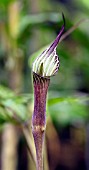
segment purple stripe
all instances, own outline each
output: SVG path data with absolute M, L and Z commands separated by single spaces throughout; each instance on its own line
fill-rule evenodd
M 50 55 L 57 46 L 61 37 L 64 30 L 64 25 L 63 25 L 58 35 L 54 41 L 50 46 L 47 52 L 49 57 L 49 55 Z

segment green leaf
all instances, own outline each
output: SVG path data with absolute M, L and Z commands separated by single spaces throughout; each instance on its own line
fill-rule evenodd
M 85 102 L 89 101 L 89 97 L 85 96 L 80 96 L 82 97 L 77 96 L 79 97 L 64 97 L 66 98 L 62 97 L 56 98 L 52 98 L 48 100 L 48 105 L 51 106 L 55 104 L 63 102 L 66 102 L 71 103 L 69 102 L 74 103 L 75 102 L 81 104 L 85 104 Z
M 52 98 L 48 100 L 48 107 L 49 105 L 48 109 L 53 119 L 56 123 L 60 125 L 60 124 L 65 125 L 69 123 L 77 122 L 77 121 L 81 122 L 82 121 L 86 121 L 88 116 L 87 110 L 86 107 L 88 101 L 89 103 L 89 97 L 85 96 L 80 96 L 82 97 L 70 97 L 62 98 L 64 97 L 56 98 L 52 99 Z
M 11 90 L 5 87 L 1 86 L 0 87 L 0 124 L 2 124 L 6 122 L 15 123 L 24 123 L 26 121 L 30 118 L 30 114 L 28 114 L 27 104 L 31 102 L 29 101 L 32 100 L 32 96 L 33 96 L 32 94 L 26 95 L 27 94 L 21 95 L 17 95 Z
M 63 18 L 62 20 L 62 14 L 61 13 L 57 13 L 53 12 L 51 13 L 47 13 L 33 14 L 28 15 L 24 16 L 23 15 L 20 19 L 19 28 L 19 35 L 22 34 L 23 34 L 23 33 L 28 27 L 32 28 L 33 27 L 37 27 L 38 24 L 38 27 L 41 27 L 41 24 L 45 24 L 44 23 L 49 21 L 52 22 L 57 23 L 62 22 Z
M 13 91 L 12 91 L 8 88 L 1 85 L 0 86 L 0 98 L 3 99 L 13 98 L 15 95 Z

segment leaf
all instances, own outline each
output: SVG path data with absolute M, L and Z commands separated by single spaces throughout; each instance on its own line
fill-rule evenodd
M 69 123 L 78 122 L 78 121 L 81 122 L 81 121 L 83 122 L 87 120 L 88 115 L 87 111 L 86 106 L 87 105 L 89 101 L 89 97 L 85 96 L 81 96 L 76 97 L 65 97 L 67 98 L 61 97 L 59 98 L 49 99 L 48 102 L 49 109 L 48 109 L 53 119 L 56 123 L 57 124 L 61 125 L 65 125 Z
M 55 104 L 63 102 L 66 102 L 71 103 L 69 102 L 74 103 L 75 102 L 81 104 L 85 104 L 85 102 L 89 101 L 89 98 L 86 96 L 83 96 L 79 97 L 64 97 L 66 98 L 62 97 L 56 98 L 52 98 L 48 100 L 48 105 L 51 106 Z
M 0 86 L 0 124 L 2 124 L 6 122 L 17 123 L 23 123 L 29 119 L 30 118 L 30 114 L 28 114 L 27 106 L 28 102 L 29 104 L 31 99 L 32 101 L 32 94 L 26 95 L 27 94 L 21 95 L 17 95 L 11 90 L 3 86 Z
M 0 86 L 0 98 L 2 99 L 6 99 L 11 98 L 15 96 L 14 92 L 12 91 L 8 88 L 1 85 Z
M 41 24 L 45 24 L 43 23 L 50 21 L 51 22 L 58 23 L 62 21 L 62 17 L 61 13 L 57 13 L 53 12 L 51 13 L 47 13 L 33 14 L 23 16 L 20 18 L 19 29 L 19 37 L 22 33 L 23 35 L 23 33 L 28 27 L 32 28 L 33 27 L 37 27 L 38 24 L 38 27 L 41 27 Z

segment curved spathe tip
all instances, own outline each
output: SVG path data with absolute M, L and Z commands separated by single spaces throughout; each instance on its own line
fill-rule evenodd
M 39 55 L 33 63 L 32 71 L 37 74 L 43 77 L 49 77 L 55 75 L 58 71 L 60 63 L 59 60 L 58 55 L 56 53 L 56 48 L 62 35 L 64 31 L 65 23 L 64 15 L 62 13 L 63 17 L 64 25 L 62 26 L 60 31 L 58 35 L 54 41 L 49 47 L 50 48 L 48 48 L 44 51 L 43 52 L 40 56 Z

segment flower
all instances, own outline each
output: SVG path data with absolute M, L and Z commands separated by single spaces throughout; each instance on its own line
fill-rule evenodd
M 49 77 L 54 75 L 58 72 L 59 66 L 60 64 L 58 55 L 56 53 L 56 49 L 62 34 L 64 30 L 64 25 L 63 25 L 58 35 L 54 41 L 47 49 L 43 51 L 41 55 L 37 57 L 35 61 L 33 62 L 32 71 L 37 74 L 43 77 Z
M 59 59 L 57 54 L 56 53 L 56 48 L 59 42 L 61 36 L 64 30 L 64 25 L 63 25 L 58 35 L 52 44 L 45 50 L 43 52 L 40 56 L 37 57 L 33 64 L 32 69 L 33 73 L 33 77 L 34 95 L 34 109 L 32 117 L 32 132 L 34 140 L 36 151 L 36 162 L 37 170 L 43 170 L 43 148 L 45 132 L 46 124 L 46 102 L 48 89 L 50 81 L 50 76 L 52 76 L 56 74 L 59 68 Z

